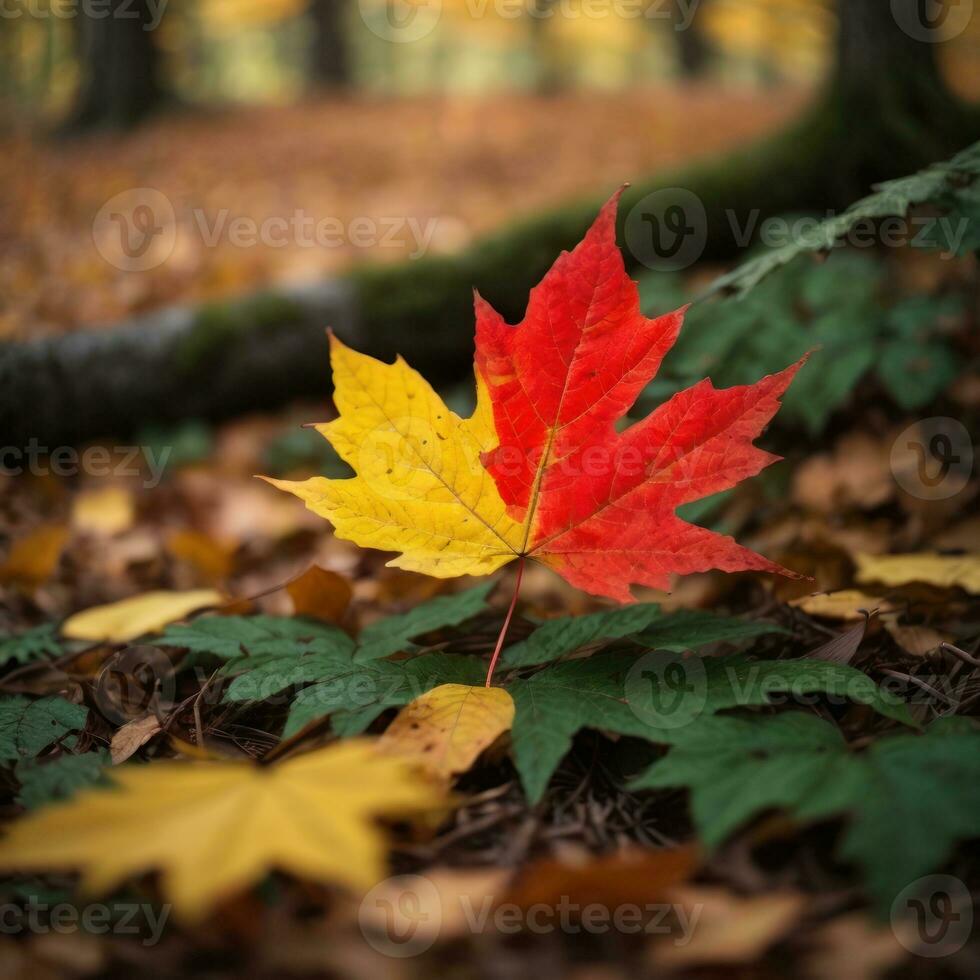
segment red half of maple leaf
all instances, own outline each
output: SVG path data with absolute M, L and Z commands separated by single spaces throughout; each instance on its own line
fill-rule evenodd
M 671 576 L 715 569 L 729 571 L 756 570 L 800 577 L 730 539 L 677 518 L 674 508 L 730 487 L 780 459 L 752 445 L 779 407 L 779 399 L 806 358 L 754 384 L 718 390 L 707 379 L 675 395 L 642 420 L 620 432 L 615 430 L 676 340 L 683 320 L 684 308 L 654 319 L 642 316 L 636 284 L 628 276 L 614 236 L 619 192 L 608 201 L 581 243 L 571 252 L 563 253 L 531 294 L 524 321 L 511 327 L 480 297 L 476 296 L 476 364 L 489 390 L 499 444 L 483 458 L 512 517 L 528 523 L 523 553 L 551 566 L 575 587 L 624 602 L 632 601 L 631 584 L 668 589 Z

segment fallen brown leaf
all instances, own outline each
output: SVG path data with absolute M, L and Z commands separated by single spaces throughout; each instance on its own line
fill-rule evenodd
M 286 589 L 292 601 L 294 614 L 300 616 L 307 616 L 338 625 L 343 621 L 352 596 L 351 584 L 343 576 L 317 565 L 313 565 L 298 577 L 287 584 Z
M 148 713 L 127 723 L 117 730 L 112 737 L 110 744 L 110 752 L 112 763 L 118 765 L 130 758 L 135 752 L 161 731 L 161 725 L 155 714 Z
M 816 947 L 806 960 L 805 975 L 816 980 L 833 977 L 837 980 L 875 980 L 907 957 L 908 953 L 896 937 L 896 929 L 902 923 L 893 923 L 891 927 L 874 926 L 865 915 L 858 913 L 833 920 L 820 928 L 807 941 Z
M 698 865 L 699 855 L 696 847 L 686 847 L 652 850 L 629 848 L 610 855 L 596 857 L 583 853 L 574 861 L 566 854 L 565 858 L 544 858 L 533 863 L 522 870 L 508 892 L 507 899 L 525 908 L 537 904 L 554 905 L 564 898 L 581 905 L 597 902 L 610 909 L 629 904 L 639 906 L 660 900 L 668 889 L 687 880 Z
M 0 583 L 16 585 L 30 591 L 45 583 L 54 573 L 70 534 L 68 527 L 58 524 L 48 524 L 38 527 L 27 535 L 15 541 L 6 559 L 0 566 Z
M 674 890 L 674 899 L 687 913 L 688 921 L 694 925 L 688 942 L 681 944 L 668 938 L 653 945 L 651 956 L 655 967 L 668 968 L 688 967 L 697 964 L 743 964 L 753 962 L 787 934 L 802 914 L 806 901 L 804 895 L 794 892 L 776 892 L 750 897 L 740 897 L 722 888 L 688 886 Z

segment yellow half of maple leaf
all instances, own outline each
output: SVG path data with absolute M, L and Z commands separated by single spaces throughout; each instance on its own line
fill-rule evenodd
M 303 499 L 309 508 L 332 523 L 338 536 L 365 547 L 402 553 L 388 564 L 437 577 L 490 574 L 519 555 L 525 536 L 523 526 L 509 517 L 495 484 L 479 457 L 497 444 L 492 415 L 483 384 L 478 382 L 478 402 L 473 416 L 464 420 L 451 411 L 423 377 L 400 358 L 390 365 L 352 350 L 331 335 L 331 354 L 338 419 L 316 427 L 358 475 L 348 479 L 313 478 L 305 481 L 268 480 Z
M 443 794 L 405 760 L 383 754 L 368 740 L 350 740 L 265 768 L 248 763 L 164 762 L 112 770 L 114 788 L 85 790 L 68 802 L 49 806 L 14 823 L 0 844 L 0 869 L 24 871 L 80 870 L 85 892 L 107 892 L 133 874 L 160 869 L 164 894 L 184 921 L 200 920 L 215 903 L 253 884 L 275 867 L 302 877 L 364 890 L 384 876 L 386 839 L 373 821 L 378 817 L 399 817 L 436 810 L 446 803 Z

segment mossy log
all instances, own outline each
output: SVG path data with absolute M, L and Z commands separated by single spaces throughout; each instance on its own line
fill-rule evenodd
M 432 256 L 395 266 L 364 266 L 343 278 L 317 286 L 187 310 L 169 310 L 113 328 L 0 346 L 0 443 L 20 447 L 32 439 L 51 447 L 108 436 L 130 437 L 145 426 L 192 418 L 216 420 L 252 410 L 273 408 L 298 398 L 329 396 L 325 327 L 332 326 L 346 341 L 385 359 L 400 353 L 435 382 L 459 379 L 472 361 L 474 287 L 512 323 L 521 318 L 530 291 L 560 253 L 580 240 L 603 200 L 598 195 L 513 225 L 455 256 Z M 947 142 L 965 146 L 980 135 L 975 113 L 956 113 L 955 137 L 909 140 L 903 125 L 900 139 L 888 140 L 883 122 L 877 138 L 853 134 L 842 124 L 841 93 L 835 88 L 789 129 L 748 149 L 672 173 L 663 174 L 628 189 L 621 202 L 620 222 L 649 194 L 667 188 L 683 188 L 701 200 L 706 228 L 704 260 L 729 260 L 747 243 L 740 237 L 748 220 L 778 213 L 840 209 L 867 191 L 868 180 L 901 176 L 945 155 Z M 623 253 L 634 268 L 638 263 L 628 248 Z

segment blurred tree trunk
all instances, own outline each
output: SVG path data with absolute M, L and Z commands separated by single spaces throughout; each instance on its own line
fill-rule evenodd
M 893 14 L 893 8 L 898 12 L 904 7 L 911 22 L 928 23 L 925 19 L 926 5 L 935 0 L 895 0 L 891 3 L 883 3 L 878 0 L 839 0 L 839 30 L 837 42 L 837 80 L 854 94 L 864 91 L 879 93 L 885 88 L 895 86 L 913 87 L 925 79 L 930 86 L 942 86 L 935 57 L 936 44 L 917 40 L 902 28 Z
M 334 89 L 348 88 L 352 79 L 350 54 L 347 30 L 347 16 L 348 6 L 346 0 L 311 0 L 309 10 L 314 30 L 313 40 L 312 67 L 314 81 L 321 86 Z
M 134 125 L 160 107 L 165 98 L 159 72 L 159 55 L 154 36 L 164 11 L 163 0 L 108 0 L 108 7 L 100 10 L 101 16 L 81 15 L 75 18 L 76 34 L 82 77 L 78 98 L 67 122 L 68 129 L 126 128 Z
M 977 112 L 959 101 L 946 86 L 938 66 L 936 40 L 926 40 L 930 0 L 838 0 L 839 28 L 834 72 L 823 99 L 808 120 L 821 141 L 827 167 L 834 169 L 832 177 L 843 193 L 851 196 L 877 181 L 912 171 L 936 159 L 947 157 L 976 137 Z
M 557 0 L 531 0 L 527 14 L 530 25 L 531 54 L 534 61 L 535 75 L 535 89 L 538 94 L 547 95 L 555 94 L 566 88 L 566 80 L 556 50 L 556 42 L 547 24 L 557 15 L 554 9 Z
M 701 0 L 691 6 L 691 0 L 674 0 L 671 12 L 671 27 L 675 42 L 680 73 L 682 77 L 689 79 L 699 78 L 704 75 L 711 57 L 711 46 L 703 30 L 703 11 L 709 0 Z

